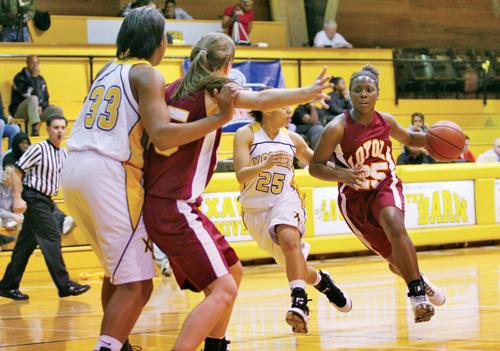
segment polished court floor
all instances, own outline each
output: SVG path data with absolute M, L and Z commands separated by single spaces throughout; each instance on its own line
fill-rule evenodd
M 500 247 L 479 248 L 428 252 L 419 254 L 421 270 L 447 292 L 447 304 L 437 309 L 435 317 L 428 323 L 414 324 L 410 306 L 405 295 L 405 286 L 398 278 L 390 274 L 384 262 L 375 257 L 364 257 L 311 262 L 314 266 L 329 271 L 353 300 L 353 310 L 347 314 L 338 313 L 313 289 L 309 289 L 311 316 L 308 335 L 294 335 L 284 320 L 289 303 L 288 290 L 285 275 L 274 265 L 246 267 L 242 285 L 228 333 L 231 351 L 276 350 L 314 351 L 331 350 L 452 350 L 457 351 L 500 350 Z M 99 294 L 101 281 L 91 278 L 92 289 L 82 296 L 59 299 L 51 281 L 30 278 L 23 282 L 23 291 L 31 295 L 30 302 L 18 302 L 0 298 L 0 350 L 74 350 L 91 351 L 94 345 L 101 317 Z M 143 350 L 162 351 L 170 350 L 185 314 L 200 300 L 200 295 L 179 291 L 172 278 L 156 278 L 154 293 L 131 337 L 132 344 L 142 345 Z

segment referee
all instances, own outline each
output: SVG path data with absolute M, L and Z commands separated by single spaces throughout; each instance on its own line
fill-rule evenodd
M 62 168 L 67 155 L 65 150 L 61 146 L 67 126 L 67 120 L 61 116 L 55 116 L 47 121 L 48 140 L 39 143 L 31 146 L 16 163 L 16 171 L 13 177 L 13 206 L 15 212 L 25 213 L 24 222 L 5 273 L 0 283 L 0 296 L 17 300 L 26 300 L 30 297 L 19 290 L 21 280 L 30 256 L 38 245 L 42 252 L 52 278 L 58 289 L 59 296 L 64 297 L 72 295 L 79 295 L 90 289 L 90 285 L 80 285 L 70 279 L 63 260 L 61 249 L 61 235 L 52 213 L 55 205 L 51 197 L 58 193 L 60 186 Z

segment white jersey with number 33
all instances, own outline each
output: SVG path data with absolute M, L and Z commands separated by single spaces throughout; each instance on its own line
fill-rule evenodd
M 143 165 L 143 152 L 142 139 L 144 131 L 138 112 L 138 104 L 133 96 L 129 81 L 129 73 L 134 64 L 150 64 L 144 60 L 129 60 L 125 61 L 113 60 L 96 78 L 91 87 L 89 94 L 86 98 L 80 114 L 73 127 L 67 144 L 69 151 L 93 151 L 121 162 L 127 162 L 133 166 L 142 169 Z
M 269 137 L 259 123 L 255 122 L 250 126 L 254 134 L 254 140 L 251 146 L 250 153 L 254 165 L 264 163 L 273 152 L 282 151 L 289 153 L 291 157 L 288 163 L 281 165 L 276 165 L 269 169 L 262 172 L 248 184 L 244 184 L 243 189 L 239 197 L 239 201 L 244 209 L 267 209 L 275 205 L 282 196 L 292 192 L 298 192 L 294 183 L 294 177 L 293 158 L 296 151 L 296 147 L 289 135 L 287 129 L 281 129 L 278 135 L 273 140 Z

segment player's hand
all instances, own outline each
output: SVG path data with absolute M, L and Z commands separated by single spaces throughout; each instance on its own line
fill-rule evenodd
M 23 199 L 19 197 L 20 198 L 15 197 L 13 200 L 13 209 L 14 213 L 21 213 L 21 214 L 25 212 L 27 208 L 27 204 L 26 203 Z
M 271 152 L 271 153 L 267 160 L 263 163 L 262 168 L 262 170 L 267 170 L 275 166 L 275 165 L 279 165 L 284 167 L 288 167 L 292 164 L 293 160 L 293 157 L 288 153 L 283 151 L 279 151 L 275 152 Z
M 362 166 L 358 166 L 354 168 L 350 168 L 342 169 L 342 173 L 341 178 L 343 183 L 355 190 L 358 190 L 362 188 L 363 184 L 366 180 L 366 175 L 365 171 Z
M 235 112 L 235 99 L 238 95 L 242 87 L 234 82 L 229 82 L 224 85 L 219 93 L 217 89 L 214 89 L 214 96 L 216 100 L 220 112 L 219 113 L 220 117 L 225 123 L 230 121 L 233 117 Z
M 323 93 L 324 90 L 333 88 L 333 84 L 329 83 L 331 77 L 327 74 L 326 76 L 327 68 L 328 67 L 324 66 L 321 71 L 312 85 L 308 89 L 307 95 L 310 100 L 316 102 L 320 102 L 321 108 L 326 109 L 329 107 L 324 100 L 329 100 L 332 98 L 327 94 Z

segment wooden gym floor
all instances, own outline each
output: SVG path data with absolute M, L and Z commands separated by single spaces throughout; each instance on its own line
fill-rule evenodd
M 431 322 L 414 325 L 411 309 L 405 295 L 405 286 L 398 278 L 390 274 L 385 263 L 375 257 L 364 257 L 313 262 L 314 266 L 329 271 L 353 300 L 353 310 L 348 314 L 337 313 L 314 289 L 309 288 L 311 315 L 308 335 L 294 335 L 284 320 L 289 303 L 289 293 L 284 273 L 275 265 L 247 267 L 228 333 L 231 351 L 265 350 L 270 351 L 286 350 L 307 351 L 338 350 L 452 350 L 457 351 L 500 350 L 500 247 L 478 248 L 419 253 L 421 270 L 447 292 L 447 304 L 439 309 Z M 101 318 L 99 295 L 101 283 L 99 279 L 90 280 L 93 289 L 82 296 L 59 299 L 51 281 L 29 278 L 23 281 L 22 290 L 31 296 L 30 302 L 19 302 L 0 298 L 0 350 L 19 350 L 90 351 L 94 346 Z M 201 299 L 199 294 L 180 292 L 172 278 L 156 278 L 154 293 L 131 337 L 132 344 L 142 345 L 143 350 L 162 351 L 170 349 L 186 314 Z

